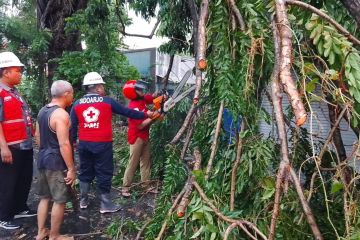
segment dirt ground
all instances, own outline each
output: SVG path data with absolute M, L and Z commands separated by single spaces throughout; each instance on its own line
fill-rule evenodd
M 61 229 L 61 233 L 74 236 L 75 240 L 81 240 L 94 239 L 99 240 L 112 239 L 107 233 L 107 228 L 112 224 L 113 234 L 116 232 L 117 239 L 135 239 L 137 232 L 137 228 L 141 228 L 141 222 L 152 217 L 154 206 L 155 194 L 148 192 L 143 192 L 139 189 L 135 188 L 133 194 L 128 199 L 121 196 L 120 192 L 117 188 L 113 188 L 111 193 L 114 201 L 122 206 L 121 210 L 115 213 L 101 214 L 99 211 L 99 202 L 95 194 L 95 189 L 93 185 L 90 195 L 90 206 L 85 211 L 77 207 L 79 195 L 78 190 L 76 196 L 76 200 L 67 204 L 67 209 L 65 213 L 64 222 Z M 0 240 L 27 240 L 34 239 L 37 233 L 37 221 L 36 216 L 27 218 L 15 219 L 14 222 L 22 225 L 21 229 L 13 230 L 8 230 L 0 229 Z M 37 179 L 37 171 L 34 165 L 34 178 L 28 200 L 28 204 L 30 208 L 36 211 L 39 200 L 38 196 L 34 193 L 34 189 Z M 50 227 L 50 211 L 47 221 L 47 226 Z M 37 155 L 34 148 L 35 156 Z M 75 202 L 76 207 L 73 207 Z
M 76 240 L 95 239 L 103 240 L 112 238 L 106 234 L 106 230 L 111 223 L 131 222 L 136 223 L 151 217 L 154 206 L 154 199 L 155 195 L 151 193 L 147 193 L 143 194 L 139 192 L 128 198 L 123 198 L 116 189 L 112 189 L 112 195 L 115 203 L 121 204 L 122 208 L 119 212 L 110 214 L 100 214 L 99 209 L 99 204 L 94 191 L 90 194 L 91 204 L 88 209 L 84 210 L 70 208 L 66 210 L 64 221 L 61 229 L 61 233 L 74 236 Z M 20 239 L 25 240 L 32 239 L 36 236 L 37 230 L 37 222 L 36 217 L 17 219 L 13 221 L 22 225 L 20 229 L 14 230 L 6 230 L 0 229 L 0 240 L 13 240 Z M 122 226 L 122 231 L 118 233 L 119 239 L 135 239 L 136 233 L 127 231 L 126 226 Z M 29 205 L 32 209 L 36 210 L 39 199 L 37 198 L 32 189 L 28 200 Z M 50 227 L 49 216 L 47 225 Z

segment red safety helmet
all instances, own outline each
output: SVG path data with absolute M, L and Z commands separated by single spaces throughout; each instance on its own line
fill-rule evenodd
M 127 98 L 131 100 L 136 99 L 137 95 L 135 89 L 136 80 L 128 80 L 123 87 L 123 95 Z
M 147 87 L 146 88 L 146 83 L 142 81 L 132 80 L 128 80 L 125 84 L 123 88 L 123 95 L 127 98 L 131 100 L 136 99 L 138 96 L 135 90 L 144 91 L 145 91 Z

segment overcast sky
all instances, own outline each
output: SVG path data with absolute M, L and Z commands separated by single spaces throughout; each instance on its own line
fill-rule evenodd
M 133 24 L 129 26 L 126 27 L 126 32 L 128 33 L 132 33 L 146 35 L 150 35 L 151 32 L 156 22 L 156 19 L 151 19 L 150 23 L 146 21 L 139 16 L 136 16 L 135 12 L 131 10 L 129 12 L 129 17 L 132 18 Z M 138 49 L 145 48 L 158 47 L 160 46 L 162 42 L 166 42 L 166 40 L 162 38 L 156 37 L 154 33 L 154 35 L 152 39 L 135 37 L 126 37 L 124 38 L 124 42 L 128 45 L 130 49 Z

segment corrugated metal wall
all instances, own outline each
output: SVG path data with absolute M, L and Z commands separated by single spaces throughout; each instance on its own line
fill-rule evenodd
M 325 102 L 316 101 L 311 103 L 312 112 L 308 116 L 307 122 L 303 125 L 312 136 L 315 144 L 320 141 L 324 142 L 326 140 L 329 133 L 331 129 L 328 115 L 329 113 L 328 108 Z M 277 138 L 277 130 L 274 121 L 274 116 L 273 107 L 268 99 L 264 94 L 261 106 L 267 112 L 272 116 L 272 120 L 269 124 L 262 120 L 259 125 L 260 131 L 265 137 L 271 136 Z M 340 124 L 340 128 L 343 140 L 348 157 L 351 156 L 354 150 L 354 146 L 358 141 L 357 137 L 351 129 L 347 122 L 343 119 Z M 288 110 L 289 102 L 287 97 L 284 93 L 283 100 L 283 107 L 284 111 Z M 356 167 L 359 172 L 360 166 L 360 161 L 356 161 Z M 288 138 L 290 135 L 288 132 Z

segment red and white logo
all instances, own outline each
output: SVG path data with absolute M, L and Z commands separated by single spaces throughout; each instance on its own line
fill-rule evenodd
M 92 106 L 91 106 L 82 112 L 84 113 L 82 114 L 84 118 L 87 123 L 97 122 L 100 114 L 100 111 Z

